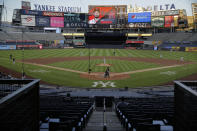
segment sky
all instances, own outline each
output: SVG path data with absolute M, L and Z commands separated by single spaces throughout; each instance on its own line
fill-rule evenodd
M 191 3 L 197 3 L 197 0 L 24 0 L 26 1 L 30 1 L 32 9 L 34 10 L 35 8 L 34 4 L 44 5 L 48 5 L 55 6 L 55 9 L 58 10 L 58 6 L 71 7 L 81 7 L 81 12 L 86 13 L 88 13 L 88 5 L 130 5 L 135 6 L 135 5 L 144 7 L 157 5 L 159 6 L 161 5 L 164 9 L 166 3 L 167 4 L 175 4 L 177 10 L 178 9 L 186 9 L 189 16 L 193 15 L 192 14 L 191 9 Z M 5 10 L 4 8 L 2 19 L 3 21 L 7 21 L 11 22 L 12 21 L 13 9 L 20 9 L 21 7 L 21 1 L 23 0 L 4 0 Z M 3 4 L 3 0 L 0 0 L 0 4 Z

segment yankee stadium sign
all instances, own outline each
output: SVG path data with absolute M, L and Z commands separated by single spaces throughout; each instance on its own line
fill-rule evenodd
M 42 11 L 48 11 L 57 12 L 61 12 L 76 13 L 81 13 L 81 7 L 73 7 L 61 6 L 57 6 L 59 7 L 48 5 L 44 5 L 34 4 L 34 6 L 35 10 Z

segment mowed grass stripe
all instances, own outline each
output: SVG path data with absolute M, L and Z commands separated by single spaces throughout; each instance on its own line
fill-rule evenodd
M 161 84 L 165 82 L 171 81 L 197 72 L 197 64 L 190 64 L 192 65 L 187 65 L 180 67 L 159 70 L 157 71 L 152 71 L 137 73 L 129 78 L 124 80 L 118 80 L 114 81 L 118 87 L 122 87 L 126 86 L 131 87 L 147 86 Z M 30 65 L 25 64 L 25 68 L 26 74 L 35 78 L 38 78 L 48 82 L 60 85 L 70 86 L 85 87 L 90 87 L 95 80 L 88 80 L 80 77 L 78 74 L 74 73 L 60 71 L 53 69 L 51 69 Z M 180 57 L 184 57 L 184 60 L 187 60 L 197 62 L 197 52 L 184 52 L 156 51 L 134 50 L 127 50 L 123 49 L 119 51 L 116 49 L 116 56 L 124 56 L 129 57 L 127 56 L 131 53 L 133 57 L 156 58 L 160 58 L 160 54 L 162 54 L 164 59 L 169 59 L 180 60 Z M 25 59 L 39 58 L 54 57 L 68 57 L 79 56 L 80 51 L 84 52 L 84 55 L 88 56 L 88 49 L 57 49 L 53 50 L 49 49 L 49 50 L 43 49 L 45 50 L 25 50 Z M 116 67 L 110 67 L 110 70 L 116 72 L 124 70 L 127 72 L 129 67 L 129 71 L 131 71 L 160 66 L 153 64 L 149 63 L 145 63 L 124 61 L 110 60 L 109 63 L 115 63 Z M 16 62 L 15 66 L 9 59 L 9 55 L 12 54 L 17 60 L 22 59 L 22 50 L 11 50 L 7 51 L 0 51 L 0 65 L 4 66 L 11 69 L 15 70 L 21 73 L 22 69 L 22 63 Z M 88 68 L 88 60 L 83 62 L 65 62 L 65 64 L 59 63 L 64 68 L 69 68 L 73 67 L 76 70 L 82 70 L 86 72 L 86 65 Z M 91 54 L 98 56 L 104 56 L 113 55 L 113 49 L 91 49 Z M 95 72 L 104 72 L 107 67 L 95 67 Z M 99 60 L 91 60 L 91 68 L 94 68 L 93 64 L 98 62 L 99 63 L 103 63 L 103 59 Z M 31 72 L 31 70 L 43 70 L 50 71 L 50 73 Z M 165 74 L 159 74 L 163 72 L 168 72 L 168 71 L 176 73 L 170 76 Z M 57 67 L 58 63 L 54 63 Z M 108 64 L 108 59 L 107 62 Z

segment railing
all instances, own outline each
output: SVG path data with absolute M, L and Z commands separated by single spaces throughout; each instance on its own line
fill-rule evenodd
M 1 94 L 0 103 L 0 129 L 3 130 L 19 130 L 38 131 L 39 129 L 39 81 L 41 80 L 0 80 L 0 96 Z
M 175 81 L 174 98 L 175 96 L 175 131 L 184 131 L 186 130 L 191 131 L 195 131 L 197 128 L 196 121 L 197 123 L 197 116 L 196 118 L 197 110 L 197 81 Z
M 107 122 L 106 119 L 107 121 L 106 116 L 106 110 L 105 99 L 104 97 L 103 104 L 104 102 L 103 109 L 103 131 L 107 131 Z

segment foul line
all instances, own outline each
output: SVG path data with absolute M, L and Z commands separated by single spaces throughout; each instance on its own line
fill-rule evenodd
M 131 74 L 143 72 L 157 70 L 169 68 L 183 66 L 181 65 L 173 65 L 171 66 L 165 66 L 161 67 L 151 68 L 139 70 L 132 71 L 119 73 L 113 75 L 118 75 Z
M 137 73 L 151 71 L 163 69 L 182 66 L 184 65 L 173 65 L 171 66 L 166 66 L 154 68 L 150 68 L 146 69 L 138 70 L 126 72 L 118 73 L 111 74 L 111 76 L 125 75 Z M 35 66 L 45 67 L 49 68 L 54 69 L 65 71 L 77 73 L 82 74 L 88 74 L 88 72 L 84 72 L 70 69 L 66 68 L 56 67 L 47 65 L 39 64 L 35 63 L 25 62 L 26 64 L 37 65 Z M 96 75 L 98 74 L 96 73 L 90 73 Z
M 58 67 L 51 66 L 40 64 L 34 63 L 26 62 L 24 63 L 38 66 L 50 68 L 54 69 L 58 69 L 59 70 L 71 72 L 83 74 L 87 74 L 87 72 L 84 72 L 70 69 Z

